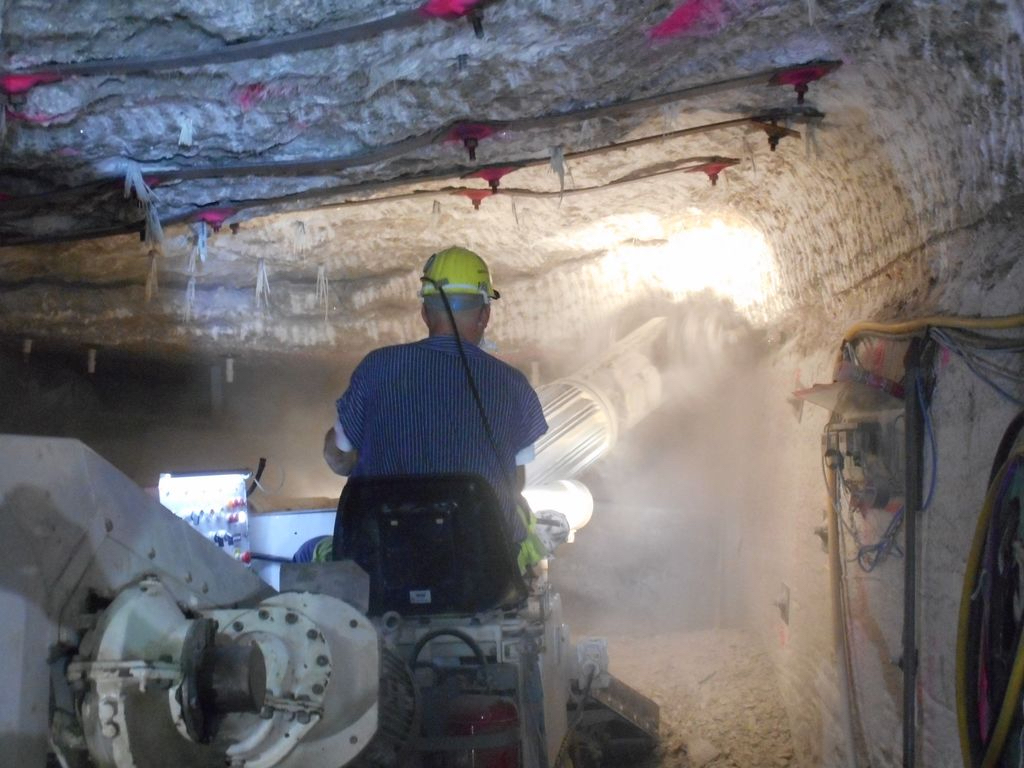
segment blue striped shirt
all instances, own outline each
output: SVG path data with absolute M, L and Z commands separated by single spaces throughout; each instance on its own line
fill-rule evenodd
M 462 344 L 495 439 L 492 447 L 475 403 L 453 336 L 434 336 L 417 342 L 381 348 L 368 354 L 353 372 L 348 388 L 337 402 L 338 420 L 359 456 L 350 476 L 372 476 L 408 474 L 475 473 L 485 477 L 496 492 L 513 541 L 525 539 L 526 530 L 516 511 L 515 458 L 519 451 L 532 445 L 548 429 L 539 400 L 524 374 L 468 342 Z

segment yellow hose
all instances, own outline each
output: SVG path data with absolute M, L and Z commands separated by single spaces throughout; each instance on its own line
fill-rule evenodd
M 961 598 L 958 628 L 956 666 L 956 690 L 958 723 L 964 766 L 975 766 L 970 753 L 966 696 L 967 686 L 977 682 L 967 680 L 967 636 L 969 625 L 971 598 L 981 577 L 980 563 L 996 499 L 1010 464 L 1024 453 L 1018 452 L 1007 459 L 990 485 L 980 513 L 967 563 Z M 1008 685 L 992 737 L 985 752 L 980 768 L 992 768 L 1002 752 L 1006 737 L 1013 720 L 1024 680 L 1024 633 L 1021 634 Z
M 974 590 L 988 524 L 998 490 L 1012 457 L 1003 466 L 990 487 L 980 514 L 966 570 L 959 617 L 956 668 L 957 714 L 964 765 L 973 768 L 968 737 L 968 715 L 965 696 L 967 681 L 966 657 L 967 635 L 970 613 L 970 599 Z M 888 323 L 864 321 L 850 326 L 843 335 L 843 344 L 848 344 L 862 334 L 899 336 L 916 334 L 930 327 L 939 327 L 972 330 L 1002 330 L 1024 327 L 1024 313 L 1006 316 L 974 318 L 942 315 L 931 315 L 902 322 Z M 1016 708 L 1016 702 L 1024 685 L 1024 633 L 1022 633 L 1007 690 L 993 736 L 984 757 L 982 768 L 990 768 L 999 757 Z M 842 344 L 837 359 L 837 366 L 842 360 Z
M 867 333 L 873 333 L 885 335 L 903 335 L 912 334 L 933 326 L 950 328 L 980 330 L 1000 330 L 1020 327 L 1024 327 L 1024 313 L 1006 316 L 973 318 L 952 316 L 934 315 L 896 323 L 859 322 L 848 328 L 843 337 L 843 341 L 848 343 L 858 336 Z

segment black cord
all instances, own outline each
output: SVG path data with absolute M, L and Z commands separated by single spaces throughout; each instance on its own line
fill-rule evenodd
M 424 277 L 423 279 L 431 283 L 437 290 L 441 297 L 447 313 L 465 375 L 487 437 L 497 462 L 498 470 L 508 486 L 509 491 L 513 499 L 517 496 L 516 484 L 505 469 L 503 459 L 494 436 L 492 428 L 469 365 L 464 349 L 450 302 L 442 286 L 437 281 Z
M 1005 430 L 999 445 L 990 470 L 989 479 L 989 487 L 993 483 L 1000 469 L 1007 460 L 1011 449 L 1024 429 L 1024 411 L 1022 411 L 1011 421 Z
M 420 655 L 428 643 L 437 637 L 448 636 L 456 638 L 463 642 L 472 652 L 478 664 L 477 674 L 479 682 L 490 692 L 492 685 L 488 673 L 486 656 L 478 642 L 470 635 L 462 630 L 451 628 L 439 628 L 428 632 L 421 637 L 414 646 L 411 655 L 410 667 L 416 668 Z
M 247 495 L 252 495 L 257 488 L 267 463 L 267 459 L 260 456 L 257 469 L 253 476 L 253 481 L 249 486 L 247 490 Z

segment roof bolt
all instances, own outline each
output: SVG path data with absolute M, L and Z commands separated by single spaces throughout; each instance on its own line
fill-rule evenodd
M 468 14 L 468 18 L 473 28 L 475 34 L 477 38 L 482 38 L 484 33 L 483 28 L 483 15 L 479 8 L 475 8 Z
M 240 621 L 236 621 L 231 625 L 235 632 L 240 632 L 244 630 L 244 624 Z
M 285 618 L 286 624 L 293 625 L 298 622 L 298 618 L 297 614 L 291 612 L 287 612 Z
M 312 628 L 307 631 L 306 635 L 309 640 L 315 640 L 318 638 L 319 634 L 317 630 Z
M 329 665 L 329 658 L 325 655 L 319 655 L 316 660 L 317 665 L 323 667 Z
M 301 724 L 307 724 L 310 720 L 310 716 L 309 712 L 305 711 L 299 711 L 296 716 L 297 721 Z
M 262 620 L 267 620 L 270 618 L 270 614 L 268 610 L 264 609 L 260 609 L 258 612 L 258 617 Z
M 312 686 L 312 692 L 316 695 L 322 695 L 325 689 L 324 684 L 317 683 Z

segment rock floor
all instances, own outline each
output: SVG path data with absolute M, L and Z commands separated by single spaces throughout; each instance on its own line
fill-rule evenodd
M 768 654 L 754 636 L 738 631 L 712 630 L 658 633 L 643 636 L 607 635 L 611 673 L 658 703 L 661 708 L 661 745 L 654 756 L 642 768 L 779 768 L 796 764 L 789 726 Z

